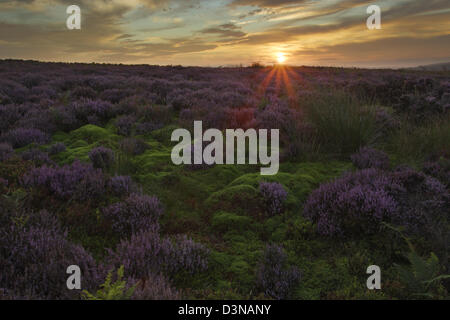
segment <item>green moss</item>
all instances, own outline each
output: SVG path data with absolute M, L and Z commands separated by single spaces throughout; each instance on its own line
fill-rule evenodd
M 211 222 L 211 226 L 214 231 L 220 233 L 225 233 L 231 230 L 235 230 L 242 231 L 249 229 L 251 226 L 252 219 L 246 216 L 240 216 L 232 213 L 222 212 L 217 212 L 213 217 Z
M 71 132 L 68 138 L 69 142 L 73 142 L 81 140 L 85 141 L 89 144 L 97 143 L 95 144 L 109 143 L 120 140 L 119 136 L 115 134 L 110 130 L 93 125 L 89 124 Z
M 258 194 L 257 190 L 253 186 L 247 185 L 238 185 L 229 187 L 214 193 L 206 200 L 205 205 L 209 211 L 210 210 L 215 211 L 221 209 L 226 210 L 231 212 L 242 213 L 244 214 L 249 213 L 255 215 L 259 212 Z

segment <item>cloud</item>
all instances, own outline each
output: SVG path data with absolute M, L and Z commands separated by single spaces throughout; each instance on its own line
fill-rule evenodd
M 354 43 L 350 42 L 336 45 L 325 46 L 315 49 L 306 49 L 295 52 L 295 55 L 300 56 L 309 61 L 314 61 L 321 64 L 336 63 L 343 65 L 355 65 L 355 63 L 373 66 L 412 66 L 424 63 L 450 61 L 450 34 L 427 38 L 399 37 Z
M 231 23 L 226 23 L 216 27 L 207 28 L 200 31 L 200 33 L 205 34 L 212 34 L 220 36 L 226 38 L 241 38 L 247 35 L 245 34 L 247 33 L 242 32 L 239 27 Z

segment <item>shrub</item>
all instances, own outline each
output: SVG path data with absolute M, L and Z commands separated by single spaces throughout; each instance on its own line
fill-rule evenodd
M 10 144 L 6 143 L 0 143 L 0 163 L 1 161 L 5 161 L 7 160 L 13 155 L 14 151 Z
M 116 196 L 121 196 L 130 194 L 134 188 L 133 187 L 133 183 L 131 177 L 127 176 L 115 176 L 110 179 L 109 184 L 110 187 L 113 192 Z
M 383 220 L 388 219 L 398 212 L 397 204 L 394 198 L 387 192 L 386 187 L 393 182 L 390 178 L 384 175 L 375 169 L 368 169 L 354 173 L 348 173 L 343 177 L 332 182 L 322 185 L 309 196 L 304 208 L 304 215 L 317 224 L 318 232 L 323 235 L 333 236 L 334 235 L 365 233 L 378 231 L 379 223 Z
M 93 164 L 94 168 L 108 169 L 111 168 L 114 163 L 115 157 L 114 151 L 108 148 L 102 147 L 96 147 L 89 152 L 89 157 Z
M 444 186 L 432 178 L 408 168 L 404 168 L 393 172 L 382 171 L 375 169 L 367 169 L 352 173 L 348 173 L 336 180 L 322 185 L 310 195 L 304 207 L 304 215 L 317 224 L 318 232 L 323 235 L 334 236 L 341 235 L 354 235 L 378 232 L 382 222 L 392 223 L 406 227 L 409 232 L 430 235 L 430 231 L 425 228 L 436 226 L 436 221 L 446 220 L 444 212 L 449 205 L 449 198 Z
M 124 266 L 125 276 L 137 279 L 146 278 L 149 272 L 159 273 L 165 270 L 172 263 L 169 259 L 171 253 L 173 249 L 170 240 L 160 238 L 158 225 L 154 224 L 148 229 L 132 235 L 129 240 L 122 240 L 117 247 L 115 251 L 109 251 L 108 262 L 109 266 L 117 268 L 122 265 Z
M 205 246 L 192 240 L 185 235 L 180 235 L 175 237 L 171 254 L 171 263 L 168 268 L 171 273 L 175 273 L 181 271 L 185 271 L 191 273 L 201 272 L 206 270 L 208 266 L 208 262 L 207 258 L 209 251 Z
M 281 184 L 274 182 L 260 182 L 258 191 L 262 198 L 263 203 L 263 207 L 265 211 L 269 216 L 273 216 L 278 215 L 283 213 L 284 209 L 284 202 L 286 201 L 288 193 Z
M 287 263 L 287 257 L 282 247 L 281 246 L 268 244 L 265 249 L 263 256 L 257 267 L 257 287 L 265 293 L 266 295 L 275 299 L 285 299 L 289 297 L 290 292 L 297 284 L 301 277 L 300 272 L 296 266 L 289 267 Z
M 0 287 L 5 288 L 14 296 L 21 299 L 71 299 L 78 298 L 79 292 L 68 290 L 66 286 L 67 275 L 66 270 L 69 265 L 77 265 L 81 268 L 83 276 L 82 281 L 83 288 L 91 289 L 96 287 L 99 283 L 97 266 L 94 260 L 81 246 L 72 244 L 67 240 L 65 234 L 52 230 L 47 230 L 40 227 L 33 227 L 25 228 L 13 225 L 5 230 L 0 230 L 0 273 Z
M 358 153 L 352 155 L 351 158 L 353 164 L 359 169 L 377 168 L 378 169 L 389 169 L 389 158 L 387 154 L 381 151 L 367 147 L 365 147 L 360 149 Z
M 124 138 L 120 143 L 120 149 L 124 152 L 129 155 L 134 155 L 134 156 L 143 154 L 145 151 L 149 149 L 149 145 L 142 140 L 141 139 L 129 138 Z
M 29 161 L 33 161 L 35 163 L 39 165 L 46 164 L 52 164 L 54 163 L 49 157 L 48 153 L 47 153 L 35 148 L 34 148 L 23 152 L 21 155 L 23 160 Z
M 136 300 L 177 300 L 181 299 L 181 295 L 178 291 L 170 285 L 169 281 L 161 274 L 157 274 L 149 273 L 146 278 L 138 280 L 134 280 L 128 281 L 132 283 L 136 283 L 135 289 L 131 299 Z
M 433 177 L 437 179 L 441 182 L 448 188 L 450 188 L 450 160 L 445 157 L 441 157 L 435 160 L 431 159 L 423 164 L 423 170 L 424 173 Z
M 152 197 L 145 195 L 131 194 L 124 202 L 120 202 L 109 206 L 102 210 L 105 217 L 111 223 L 113 231 L 117 233 L 122 237 L 126 237 L 132 234 L 138 233 L 140 231 L 149 229 L 156 223 L 163 212 L 162 206 L 157 197 Z
M 48 151 L 50 155 L 55 155 L 60 153 L 66 151 L 66 147 L 63 142 L 59 142 L 54 144 L 49 147 Z
M 107 181 L 101 170 L 95 169 L 91 165 L 83 164 L 76 160 L 73 164 L 60 167 L 49 167 L 45 166 L 33 169 L 23 177 L 22 184 L 27 187 L 34 188 L 44 188 L 62 200 L 66 200 L 70 198 L 81 201 L 91 199 L 102 198 Z
M 44 144 L 48 142 L 49 138 L 47 134 L 38 129 L 28 128 L 18 128 L 9 131 L 3 135 L 0 140 L 8 142 L 11 146 L 15 148 L 19 148 L 27 145 L 31 143 Z
M 207 257 L 209 252 L 204 246 L 193 241 L 185 237 L 176 237 L 174 242 L 167 238 L 161 238 L 159 234 L 159 226 L 156 223 L 147 229 L 132 235 L 129 240 L 122 240 L 117 247 L 115 251 L 109 251 L 108 262 L 110 266 L 116 266 L 124 265 L 126 276 L 137 279 L 144 279 L 148 277 L 150 273 L 159 274 L 162 272 L 169 276 L 181 271 L 192 273 L 203 271 L 207 268 Z
M 125 115 L 127 116 L 122 116 L 117 119 L 115 123 L 115 125 L 117 129 L 118 134 L 125 136 L 129 136 L 132 134 L 132 130 L 134 125 L 137 119 L 133 116 Z
M 162 128 L 163 126 L 163 124 L 162 123 L 152 122 L 145 122 L 143 123 L 139 123 L 136 128 L 136 134 L 139 135 L 145 135 L 151 133 L 151 132 Z

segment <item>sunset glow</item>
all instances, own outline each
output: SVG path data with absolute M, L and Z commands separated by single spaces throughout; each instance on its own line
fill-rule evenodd
M 277 53 L 277 61 L 279 64 L 283 64 L 286 60 L 285 54 L 280 52 L 281 53 Z
M 449 28 L 450 14 L 448 0 L 425 1 L 421 0 L 381 0 L 376 2 L 381 8 L 380 29 L 368 29 L 366 22 L 371 15 L 366 13 L 370 3 L 365 1 L 333 0 L 320 1 L 254 0 L 126 0 L 103 1 L 80 0 L 76 2 L 80 9 L 81 29 L 69 31 L 66 27 L 68 1 L 59 0 L 33 0 L 28 1 L 6 0 L 0 2 L 0 59 L 29 59 L 47 61 L 199 66 L 225 66 L 250 65 L 256 61 L 264 65 L 277 64 L 358 67 L 405 67 L 447 62 L 450 57 L 450 41 Z

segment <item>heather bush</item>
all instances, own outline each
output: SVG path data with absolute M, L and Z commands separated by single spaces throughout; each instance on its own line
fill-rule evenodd
M 100 146 L 102 147 L 97 147 L 91 150 L 88 155 L 93 164 L 94 168 L 107 169 L 109 169 L 113 166 L 115 158 L 115 155 L 113 150 Z
M 287 256 L 282 247 L 274 244 L 268 244 L 265 249 L 263 256 L 257 267 L 257 275 L 256 284 L 259 289 L 263 291 L 266 296 L 276 299 L 284 299 L 288 298 L 291 291 L 297 284 L 301 277 L 300 271 L 294 266 L 288 266 Z
M 15 148 L 19 148 L 27 145 L 31 143 L 42 144 L 46 144 L 49 140 L 49 136 L 40 130 L 31 128 L 18 128 L 9 131 L 1 136 L 0 140 L 8 143 Z
M 137 279 L 146 278 L 148 274 L 153 272 L 158 273 L 166 270 L 172 263 L 169 258 L 173 249 L 170 239 L 162 239 L 159 234 L 159 228 L 156 223 L 148 229 L 132 235 L 129 240 L 123 239 L 118 245 L 114 251 L 109 250 L 108 262 L 108 266 L 117 268 L 123 265 L 126 277 L 131 277 Z
M 129 155 L 140 155 L 150 148 L 148 144 L 144 141 L 140 139 L 132 138 L 126 138 L 122 140 L 121 140 L 119 144 L 120 150 Z
M 201 272 L 206 270 L 208 266 L 208 259 L 209 250 L 203 245 L 192 240 L 185 235 L 179 235 L 174 238 L 173 243 L 173 248 L 170 259 L 171 263 L 169 266 L 169 271 L 173 273 L 181 271 L 185 271 L 191 273 Z
M 85 99 L 76 101 L 71 104 L 71 109 L 74 113 L 78 120 L 82 121 L 86 121 L 89 116 L 95 116 L 99 119 L 103 121 L 111 118 L 115 115 L 114 113 L 114 109 L 112 104 L 106 101 L 100 100 L 96 100 Z
M 55 163 L 49 158 L 49 154 L 45 152 L 35 148 L 33 148 L 23 152 L 21 155 L 23 160 L 30 161 L 31 161 L 38 165 L 48 164 L 50 165 Z
M 60 153 L 66 151 L 66 147 L 64 143 L 60 142 L 56 142 L 58 143 L 53 144 L 49 147 L 48 151 L 50 155 L 55 155 Z
M 381 151 L 369 147 L 365 147 L 360 149 L 358 153 L 353 154 L 351 157 L 352 163 L 359 169 L 366 169 L 370 168 L 383 169 L 389 169 L 389 158 L 387 154 Z
M 424 173 L 437 179 L 442 183 L 449 189 L 450 187 L 450 160 L 445 157 L 441 157 L 438 159 L 429 159 L 424 163 L 423 168 Z
M 283 213 L 284 209 L 284 202 L 286 201 L 288 193 L 281 184 L 274 182 L 260 182 L 258 191 L 262 199 L 263 207 L 265 211 L 269 216 L 273 216 L 278 215 Z
M 0 162 L 8 160 L 14 153 L 14 151 L 10 144 L 6 143 L 0 143 Z
M 425 230 L 432 226 L 437 227 L 436 222 L 443 223 L 442 219 L 447 220 L 445 213 L 449 206 L 449 197 L 444 186 L 435 179 L 408 168 L 405 168 L 392 173 L 375 169 L 367 169 L 352 173 L 348 173 L 336 180 L 322 185 L 310 195 L 304 207 L 304 215 L 317 224 L 317 229 L 320 234 L 330 236 L 348 236 L 362 234 L 374 233 L 380 230 L 381 222 L 393 223 L 405 227 L 408 232 L 417 234 L 430 235 L 432 230 Z
M 129 240 L 122 240 L 114 252 L 110 250 L 108 259 L 109 265 L 117 267 L 123 264 L 126 276 L 138 279 L 145 279 L 151 273 L 160 274 L 161 272 L 169 276 L 181 271 L 192 273 L 204 271 L 207 267 L 207 259 L 209 251 L 202 245 L 195 242 L 185 237 L 176 237 L 173 241 L 167 238 L 160 237 L 158 224 L 153 224 L 151 227 L 138 233 L 132 235 Z
M 102 211 L 106 219 L 111 223 L 112 229 L 115 232 L 123 238 L 141 231 L 150 229 L 157 221 L 163 212 L 162 205 L 156 196 L 151 197 L 146 195 L 132 194 L 123 202 L 120 202 L 109 206 L 103 209 Z
M 120 196 L 128 195 L 134 190 L 134 186 L 131 177 L 127 176 L 115 176 L 110 179 L 109 184 L 110 187 L 115 196 Z
M 117 119 L 115 123 L 115 125 L 117 129 L 118 134 L 125 136 L 129 136 L 132 134 L 132 130 L 134 125 L 137 119 L 133 116 L 127 115 L 126 116 L 122 116 Z
M 0 273 L 0 287 L 5 288 L 14 296 L 21 299 L 78 299 L 79 292 L 66 289 L 66 283 L 67 277 L 66 270 L 69 265 L 78 265 L 82 271 L 82 287 L 88 289 L 95 288 L 99 283 L 99 278 L 97 266 L 94 260 L 81 246 L 72 244 L 67 239 L 65 234 L 52 230 L 47 230 L 40 227 L 33 227 L 25 228 L 11 224 L 10 228 L 0 230 Z
M 133 294 L 131 298 L 133 300 L 181 300 L 181 295 L 178 290 L 171 286 L 171 285 L 164 275 L 158 274 L 149 273 L 146 277 L 139 280 L 129 280 L 128 283 L 136 283 L 135 289 Z
M 45 166 L 33 169 L 23 177 L 22 184 L 27 187 L 33 188 L 46 189 L 54 195 L 63 200 L 72 199 L 82 201 L 90 199 L 103 198 L 107 181 L 100 169 L 94 169 L 91 165 L 83 164 L 77 160 L 73 164 L 60 167 L 49 167 Z
M 145 123 L 141 123 L 137 124 L 136 129 L 136 134 L 139 135 L 145 135 L 151 133 L 151 132 L 162 128 L 163 126 L 163 124 L 162 123 L 154 122 L 143 122 Z

